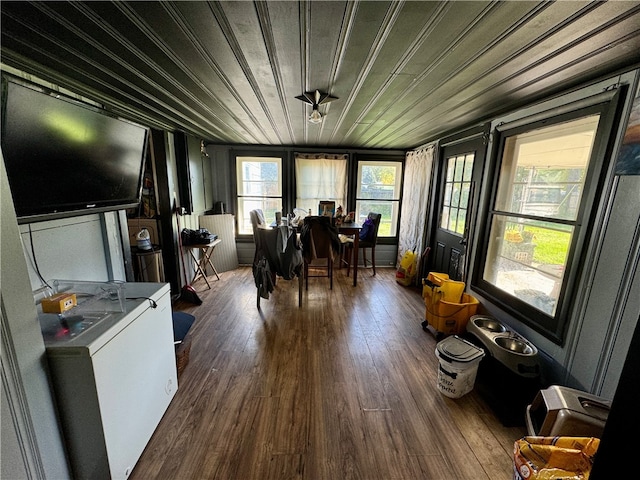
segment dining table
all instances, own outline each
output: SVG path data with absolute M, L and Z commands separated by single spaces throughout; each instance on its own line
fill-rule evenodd
M 357 282 L 358 271 L 357 267 L 359 255 L 359 235 L 362 228 L 362 224 L 355 222 L 351 222 L 349 223 L 342 223 L 335 225 L 339 233 L 348 236 L 353 236 L 353 257 L 354 261 L 353 266 L 353 285 L 356 286 Z M 279 223 L 273 222 L 268 226 L 271 228 L 276 228 L 283 225 L 287 225 L 286 221 L 283 219 Z M 299 225 L 292 228 L 299 228 Z

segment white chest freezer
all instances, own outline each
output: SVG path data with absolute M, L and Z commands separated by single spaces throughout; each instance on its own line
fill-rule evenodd
M 74 477 L 80 479 L 127 479 L 177 390 L 177 379 L 169 284 L 155 283 L 124 283 L 122 287 L 123 307 L 121 312 L 114 311 L 95 316 L 70 314 L 62 329 L 56 333 L 49 322 L 45 336 L 45 345 L 66 444 Z M 81 320 L 74 323 L 80 317 L 85 317 L 86 329 Z

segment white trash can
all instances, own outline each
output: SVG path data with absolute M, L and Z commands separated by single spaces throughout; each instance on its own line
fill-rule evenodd
M 439 342 L 436 346 L 436 354 L 439 360 L 439 364 L 437 384 L 438 388 L 442 394 L 452 398 L 458 398 L 468 393 L 473 389 L 479 364 L 485 354 L 483 350 L 470 342 L 455 335 L 447 338 Z

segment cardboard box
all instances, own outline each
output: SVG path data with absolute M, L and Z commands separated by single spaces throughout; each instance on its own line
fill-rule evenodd
M 76 295 L 71 293 L 59 293 L 44 299 L 41 302 L 42 309 L 44 313 L 62 313 L 69 310 L 77 305 Z

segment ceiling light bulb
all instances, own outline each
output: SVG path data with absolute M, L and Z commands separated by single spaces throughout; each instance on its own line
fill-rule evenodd
M 314 106 L 313 110 L 310 116 L 309 117 L 309 122 L 315 124 L 321 123 L 322 121 L 322 116 L 320 112 L 318 111 L 317 106 Z

